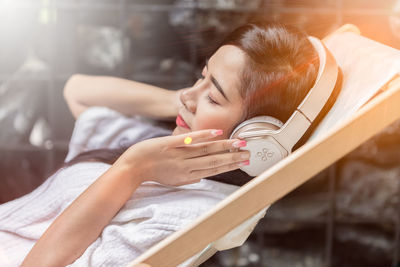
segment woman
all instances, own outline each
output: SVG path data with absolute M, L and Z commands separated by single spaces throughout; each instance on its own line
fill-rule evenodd
M 7 240 L 7 247 L 0 247 L 0 261 L 5 258 L 11 264 L 19 264 L 35 242 L 21 266 L 110 265 L 125 264 L 151 246 L 214 205 L 237 188 L 238 181 L 230 180 L 238 171 L 229 173 L 224 177 L 216 175 L 235 170 L 248 163 L 249 152 L 236 149 L 246 145 L 244 140 L 228 139 L 233 128 L 244 120 L 259 115 L 273 116 L 284 122 L 289 118 L 314 83 L 318 68 L 317 54 L 305 35 L 297 30 L 278 24 L 247 24 L 234 31 L 207 62 L 198 81 L 192 87 L 176 91 L 170 91 L 148 85 L 116 78 L 75 75 L 65 85 L 65 99 L 77 121 L 71 141 L 68 163 L 31 194 L 0 206 L 0 239 Z M 122 118 L 123 115 L 136 115 L 161 120 L 176 118 L 176 126 L 170 137 L 166 131 L 147 126 L 147 135 L 142 133 L 136 140 L 116 141 L 119 145 L 111 146 L 122 129 L 112 130 L 114 123 Z M 116 246 L 124 247 L 124 252 L 115 259 L 100 256 Z M 105 240 L 108 232 L 117 231 L 118 226 L 132 231 L 127 235 L 113 235 L 113 240 Z M 15 252 L 19 239 L 30 239 L 30 244 L 25 243 L 21 253 Z M 100 146 L 96 147 L 96 135 L 103 130 L 110 135 L 102 139 Z M 30 222 L 30 218 L 36 215 L 32 210 L 41 212 L 47 209 L 52 211 Z M 157 228 L 160 223 L 149 224 L 158 215 L 163 224 L 162 229 Z M 59 195 L 55 197 L 46 193 L 55 187 Z M 31 227 L 37 227 L 36 235 L 29 236 Z M 171 228 L 169 223 L 178 217 L 180 221 Z M 187 137 L 192 137 L 192 144 L 184 144 Z M 107 111 L 93 106 L 108 107 Z M 66 198 L 68 191 L 75 197 Z

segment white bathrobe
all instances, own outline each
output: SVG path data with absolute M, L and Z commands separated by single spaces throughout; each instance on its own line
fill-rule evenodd
M 109 224 L 105 227 L 100 235 L 86 250 L 81 257 L 69 266 L 124 266 L 152 246 L 211 208 L 217 203 L 236 190 L 237 186 L 204 179 L 199 183 L 177 187 L 167 186 L 151 182 L 143 183 L 135 192 Z M 83 162 L 59 170 L 45 181 L 42 185 L 29 194 L 0 206 L 0 266 L 19 266 L 34 244 L 59 214 L 92 183 L 111 166 L 100 162 Z M 133 117 L 126 117 L 115 111 L 102 107 L 93 107 L 86 110 L 77 120 L 71 140 L 66 161 L 71 159 L 81 152 L 101 148 L 115 148 L 133 143 L 136 140 L 150 138 L 157 135 L 170 135 L 169 131 L 148 122 L 137 116 Z M 190 264 L 190 259 L 181 265 Z

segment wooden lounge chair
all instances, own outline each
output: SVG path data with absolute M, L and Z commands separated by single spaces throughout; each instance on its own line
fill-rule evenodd
M 227 249 L 226 241 L 227 233 L 238 233 L 239 239 L 233 234 L 233 246 L 241 245 L 245 240 L 260 218 L 264 216 L 266 208 L 351 151 L 400 117 L 400 51 L 383 45 L 361 36 L 357 26 L 347 24 L 343 26 L 323 40 L 334 56 L 343 72 L 343 87 L 335 104 L 314 132 L 309 141 L 289 156 L 261 174 L 246 184 L 222 201 L 211 210 L 186 227 L 175 233 L 153 247 L 129 264 L 129 266 L 146 266 L 159 267 L 177 266 L 197 254 L 191 264 L 195 266 L 200 264 L 218 250 L 218 240 L 224 240 Z M 347 49 L 338 49 L 339 46 L 349 47 Z

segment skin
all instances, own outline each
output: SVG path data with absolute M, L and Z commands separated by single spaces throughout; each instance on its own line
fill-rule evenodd
M 190 129 L 178 126 L 173 130 L 173 135 L 181 134 L 203 129 L 222 129 L 224 133 L 219 139 L 227 139 L 234 128 L 241 120 L 244 112 L 243 102 L 238 90 L 240 73 L 245 63 L 245 54 L 238 48 L 231 45 L 226 45 L 219 48 L 216 52 L 210 59 L 207 66 L 203 67 L 202 77 L 191 87 L 180 92 L 179 113 Z M 213 76 L 225 93 L 229 100 L 228 102 L 211 81 L 211 76 Z M 218 104 L 210 103 L 209 97 Z
M 240 83 L 239 78 L 242 70 L 245 65 L 245 54 L 237 47 L 230 45 L 226 45 L 219 48 L 203 69 L 202 76 L 194 85 L 179 92 L 178 114 L 183 118 L 190 129 L 178 125 L 174 130 L 170 138 L 149 139 L 133 146 L 124 153 L 119 160 L 130 166 L 135 166 L 140 162 L 140 168 L 136 168 L 136 176 L 146 181 L 155 181 L 163 184 L 174 185 L 180 185 L 197 182 L 202 178 L 236 169 L 245 164 L 249 157 L 249 151 L 238 151 L 234 145 L 242 141 L 235 139 L 228 139 L 235 126 L 241 122 L 244 112 L 243 102 L 238 89 Z M 219 129 L 224 132 L 217 136 L 209 136 L 209 129 Z M 190 145 L 184 145 L 184 139 L 189 135 L 193 140 Z M 215 82 L 219 85 L 226 97 L 217 89 Z M 157 155 L 153 151 L 158 151 Z

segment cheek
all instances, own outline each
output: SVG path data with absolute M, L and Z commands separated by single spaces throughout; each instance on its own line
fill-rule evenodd
M 215 110 L 217 109 L 213 109 L 207 108 L 209 109 L 203 109 L 201 113 L 196 114 L 196 130 L 207 129 L 221 129 L 224 131 L 224 135 L 222 135 L 226 138 L 229 138 L 230 132 L 232 129 L 232 125 L 235 123 L 230 121 L 231 117 L 228 112 L 218 111 Z

